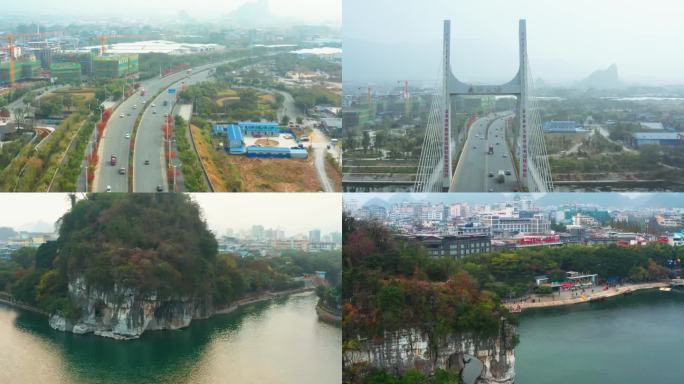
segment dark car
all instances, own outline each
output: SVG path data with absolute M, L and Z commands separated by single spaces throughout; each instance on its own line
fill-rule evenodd
M 144 165 L 149 165 L 150 163 L 150 161 L 149 160 L 145 160 L 144 163 Z
M 511 171 L 510 170 L 506 170 L 505 173 L 505 175 L 509 176 L 510 174 L 511 176 Z
M 156 189 L 158 193 L 159 192 L 162 192 L 163 190 L 163 189 L 162 185 L 157 185 Z
M 489 176 L 490 178 L 495 176 L 494 175 L 492 172 L 489 172 L 488 174 L 488 178 Z

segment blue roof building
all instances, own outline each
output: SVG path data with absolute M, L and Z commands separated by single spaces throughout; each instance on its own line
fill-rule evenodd
M 586 132 L 577 122 L 573 121 L 547 121 L 543 123 L 543 131 L 546 133 L 575 133 Z
M 680 146 L 684 145 L 684 133 L 674 132 L 638 132 L 632 134 L 631 146 L 638 148 L 644 145 L 676 146 Z
M 281 130 L 277 122 L 238 122 L 238 126 L 242 129 L 244 133 L 254 136 L 260 135 L 267 136 L 275 136 L 279 134 Z

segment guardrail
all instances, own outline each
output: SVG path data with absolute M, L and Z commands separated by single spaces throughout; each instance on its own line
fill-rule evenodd
M 204 164 L 198 150 L 197 149 L 193 132 L 192 133 L 191 123 L 191 119 L 189 119 L 188 122 L 188 128 L 190 135 L 192 145 L 195 152 L 198 158 L 204 176 L 208 186 L 210 190 L 210 192 L 215 192 L 215 189 L 211 180 L 209 177 Z

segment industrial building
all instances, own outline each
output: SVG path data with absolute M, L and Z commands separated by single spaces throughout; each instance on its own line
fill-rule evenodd
M 225 47 L 215 44 L 202 44 L 180 43 L 162 40 L 145 41 L 120 43 L 109 44 L 106 48 L 107 52 L 112 54 L 123 55 L 151 53 L 161 53 L 173 55 L 203 54 L 222 51 Z M 78 49 L 82 52 L 96 50 L 100 48 L 99 46 L 91 46 Z
M 130 54 L 128 55 L 115 55 L 93 58 L 92 65 L 93 76 L 96 78 L 102 78 L 107 79 L 124 77 L 132 75 L 139 72 L 139 58 L 137 54 Z
M 644 145 L 673 146 L 680 146 L 684 145 L 684 133 L 678 132 L 638 132 L 632 134 L 631 141 L 631 145 L 635 148 L 639 148 Z
M 308 152 L 299 141 L 296 136 L 292 131 L 284 130 L 275 122 L 240 122 L 233 124 L 218 124 L 214 125 L 213 130 L 214 135 L 225 135 L 226 141 L 224 145 L 224 149 L 231 154 L 238 155 L 245 155 L 251 158 L 295 158 L 306 159 L 308 156 Z M 268 138 L 277 139 L 279 146 L 263 146 L 254 142 L 263 138 Z
M 66 62 L 62 63 L 54 63 L 49 66 L 51 76 L 55 82 L 60 83 L 67 83 L 69 84 L 80 83 L 81 79 L 82 71 L 81 64 L 73 62 Z
M 587 131 L 575 121 L 547 121 L 543 123 L 543 133 L 580 133 Z

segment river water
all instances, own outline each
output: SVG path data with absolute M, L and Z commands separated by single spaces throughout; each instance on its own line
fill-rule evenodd
M 520 343 L 516 349 L 516 384 L 574 384 L 578 383 L 625 384 L 655 384 L 684 383 L 684 366 L 682 358 L 684 354 L 684 293 L 652 291 L 637 293 L 603 302 L 582 304 L 561 308 L 526 311 L 521 316 L 519 329 Z
M 13 308 L 0 304 L 0 383 L 22 384 L 85 383 L 227 383 L 274 384 L 285 383 L 308 384 L 341 383 L 341 328 L 318 321 L 315 311 L 317 297 L 312 293 L 304 293 L 248 306 L 230 314 L 217 316 L 207 320 L 193 321 L 189 328 L 177 331 L 163 331 L 147 332 L 139 340 L 119 341 L 91 335 L 76 335 L 52 330 L 44 316 Z

